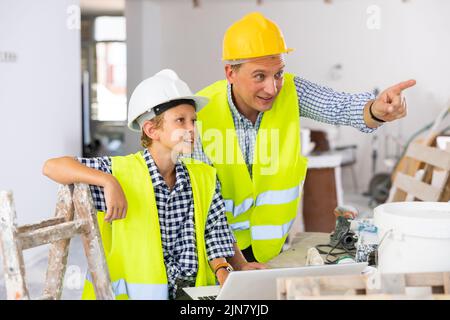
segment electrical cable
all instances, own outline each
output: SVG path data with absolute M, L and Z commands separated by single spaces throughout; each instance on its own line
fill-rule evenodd
M 337 242 L 334 246 L 332 246 L 328 244 L 320 244 L 315 246 L 315 247 L 321 255 L 322 254 L 326 254 L 325 260 L 326 264 L 336 264 L 337 258 L 338 260 L 338 255 L 341 255 L 345 253 L 349 254 L 353 256 L 355 255 L 356 251 L 357 250 L 348 250 L 344 244 L 342 242 L 343 239 L 347 236 L 349 231 L 350 231 L 350 227 L 347 227 L 346 233 L 345 231 Z M 321 249 L 321 248 L 326 247 L 330 248 L 332 249 L 327 252 Z M 343 251 L 341 252 L 335 253 L 331 253 L 337 249 Z M 335 260 L 331 261 L 328 256 L 331 256 L 335 258 Z M 342 247 L 343 248 L 337 248 L 341 243 Z

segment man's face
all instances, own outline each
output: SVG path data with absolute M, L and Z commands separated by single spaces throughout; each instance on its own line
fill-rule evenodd
M 226 65 L 226 73 L 228 81 L 232 84 L 234 98 L 239 108 L 252 109 L 262 112 L 270 110 L 276 97 L 283 86 L 283 74 L 285 65 L 282 55 L 271 56 L 253 59 L 248 62 L 243 63 L 237 70 L 232 69 L 230 65 Z
M 187 104 L 181 104 L 164 112 L 163 127 L 156 129 L 159 142 L 168 149 L 177 154 L 181 153 L 186 154 L 192 152 L 194 143 L 194 135 L 196 116 L 195 108 L 191 105 Z

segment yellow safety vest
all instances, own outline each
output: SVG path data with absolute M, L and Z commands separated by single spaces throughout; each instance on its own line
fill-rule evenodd
M 222 186 L 222 193 L 225 202 L 227 218 L 241 250 L 252 246 L 255 258 L 261 262 L 266 262 L 279 254 L 297 213 L 301 187 L 306 174 L 307 159 L 301 156 L 299 111 L 298 99 L 293 74 L 285 74 L 283 86 L 274 102 L 272 109 L 264 113 L 257 136 L 252 167 L 252 179 L 249 173 L 240 148 L 227 98 L 227 82 L 224 80 L 216 82 L 196 94 L 210 98 L 209 104 L 199 112 L 198 131 L 201 137 L 204 151 L 215 167 Z
M 112 171 L 122 187 L 128 203 L 127 217 L 122 220 L 116 220 L 111 224 L 104 222 L 104 212 L 98 212 L 98 221 L 114 293 L 117 299 L 168 299 L 168 284 L 166 270 L 164 262 L 159 221 L 153 186 L 146 162 L 141 152 L 126 156 L 112 157 Z M 215 285 L 215 276 L 210 267 L 208 261 L 204 237 L 207 217 L 215 190 L 216 182 L 216 169 L 192 159 L 184 159 L 190 178 L 193 195 L 198 270 L 196 278 L 196 286 Z M 95 294 L 93 286 L 88 274 L 83 293 L 82 299 L 95 299 Z

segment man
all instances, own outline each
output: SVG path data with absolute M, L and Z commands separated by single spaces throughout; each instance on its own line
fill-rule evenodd
M 287 48 L 281 31 L 276 24 L 259 13 L 250 13 L 229 27 L 225 34 L 223 44 L 223 57 L 226 80 L 217 82 L 201 90 L 198 94 L 210 98 L 210 102 L 199 114 L 198 128 L 201 140 L 197 142 L 194 157 L 213 165 L 217 170 L 227 211 L 227 219 L 234 232 L 238 246 L 244 253 L 243 263 L 250 261 L 266 262 L 280 253 L 297 211 L 300 189 L 306 174 L 307 162 L 300 154 L 300 130 L 299 117 L 301 116 L 336 125 L 350 125 L 364 132 L 370 133 L 385 122 L 393 121 L 406 116 L 406 106 L 401 96 L 402 91 L 414 85 L 414 80 L 399 83 L 385 90 L 376 99 L 371 93 L 353 94 L 336 92 L 329 88 L 323 87 L 291 74 L 284 73 L 285 65 L 283 55 L 293 50 Z

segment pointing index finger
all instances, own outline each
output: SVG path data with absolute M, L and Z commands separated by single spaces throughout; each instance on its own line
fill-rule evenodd
M 409 88 L 415 85 L 416 83 L 417 82 L 413 79 L 408 80 L 403 82 L 401 82 L 395 85 L 390 88 L 395 94 L 399 94 L 404 90 Z

